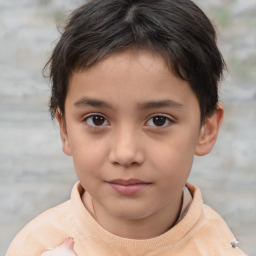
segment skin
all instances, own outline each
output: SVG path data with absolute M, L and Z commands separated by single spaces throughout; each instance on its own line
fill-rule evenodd
M 223 105 L 219 104 L 218 108 L 201 126 L 199 103 L 188 83 L 176 77 L 169 70 L 161 56 L 147 51 L 125 51 L 111 56 L 99 63 L 91 69 L 74 72 L 70 81 L 65 103 L 65 119 L 57 109 L 57 116 L 60 126 L 60 132 L 63 145 L 63 151 L 68 155 L 73 157 L 74 166 L 78 177 L 83 187 L 92 197 L 95 214 L 94 216 L 101 226 L 113 234 L 123 237 L 135 239 L 143 239 L 155 237 L 167 231 L 175 222 L 179 214 L 182 200 L 182 191 L 190 172 L 194 156 L 208 154 L 215 143 L 223 115 Z M 139 180 L 140 184 L 132 187 L 112 183 L 117 179 L 122 181 Z
M 66 238 L 63 242 L 62 244 L 57 247 L 53 249 L 48 250 L 42 253 L 40 256 L 73 256 L 77 256 L 73 249 L 74 245 L 74 239 L 72 238 Z

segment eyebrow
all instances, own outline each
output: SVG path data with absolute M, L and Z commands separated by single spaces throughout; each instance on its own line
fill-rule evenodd
M 167 99 L 165 100 L 151 101 L 140 103 L 138 104 L 138 108 L 140 111 L 158 108 L 166 108 L 164 107 L 173 108 L 182 108 L 185 106 L 184 105 L 180 103 L 173 100 Z M 114 108 L 110 103 L 97 99 L 83 97 L 74 103 L 74 106 L 78 107 L 89 106 L 94 107 L 105 108 L 114 109 Z
M 113 109 L 114 107 L 110 104 L 104 101 L 96 99 L 88 98 L 82 98 L 73 104 L 75 105 L 73 106 L 79 107 L 86 106 L 99 107 L 104 108 L 108 108 Z
M 157 108 L 166 108 L 164 107 L 173 108 L 183 108 L 184 106 L 184 105 L 180 103 L 173 100 L 167 99 L 165 100 L 155 101 L 151 101 L 139 104 L 139 110 L 145 110 Z

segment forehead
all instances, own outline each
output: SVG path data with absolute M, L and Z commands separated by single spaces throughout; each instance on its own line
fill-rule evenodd
M 110 72 L 112 68 L 116 68 L 116 66 L 122 64 L 126 64 L 130 65 L 131 63 L 135 64 L 136 63 L 138 64 L 146 70 L 152 68 L 162 72 L 169 73 L 169 68 L 166 61 L 164 59 L 160 54 L 160 53 L 144 49 L 130 48 L 126 50 L 121 50 L 108 56 L 104 57 L 93 65 L 88 68 L 84 68 L 82 67 L 74 70 L 71 74 L 70 78 L 71 80 L 74 74 L 79 73 L 85 72 L 88 74 L 96 72 L 97 73 L 101 69 L 107 72 Z M 129 67 L 123 67 L 127 70 L 125 71 L 129 71 Z
M 168 75 L 170 80 L 180 80 L 178 77 L 174 76 L 172 72 L 164 59 L 159 53 L 146 50 L 130 49 L 115 53 L 103 59 L 93 66 L 88 69 L 83 69 L 72 71 L 74 72 L 70 75 L 68 90 L 70 86 L 75 84 L 82 78 L 88 81 L 95 80 L 102 81 L 104 78 L 105 84 L 109 80 L 113 80 L 127 76 L 131 79 L 136 76 L 137 80 L 141 76 L 145 81 L 152 74 L 156 80 Z
M 126 69 L 126 71 L 130 71 L 133 69 L 131 65 L 135 65 L 140 67 L 140 69 L 144 69 L 144 71 L 149 71 L 150 73 L 153 69 L 157 72 L 166 73 L 164 74 L 169 74 L 170 72 L 166 62 L 165 61 L 159 53 L 147 50 L 140 49 L 128 49 L 130 50 L 126 50 L 119 52 L 118 52 L 99 62 L 98 65 L 95 66 L 91 69 L 100 68 L 105 69 L 109 71 L 111 71 L 112 68 L 116 68 L 117 65 Z M 121 66 L 119 65 L 122 64 Z
M 170 100 L 178 102 L 182 101 L 186 102 L 190 98 L 196 98 L 187 81 L 182 80 L 173 74 L 163 58 L 159 54 L 148 51 L 131 51 L 130 50 L 115 54 L 103 60 L 88 70 L 81 70 L 72 74 L 69 85 L 67 97 L 77 101 L 79 97 L 82 98 L 82 97 L 102 99 L 109 102 L 114 102 L 121 99 L 127 104 L 132 101 L 138 103 L 145 99 L 145 101 L 160 100 Z

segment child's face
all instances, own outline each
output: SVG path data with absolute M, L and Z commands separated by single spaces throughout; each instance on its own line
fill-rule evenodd
M 200 110 L 198 101 L 187 82 L 176 77 L 170 72 L 161 57 L 145 51 L 134 53 L 127 51 L 112 56 L 102 61 L 90 70 L 74 73 L 71 78 L 65 104 L 65 114 L 66 130 L 61 126 L 61 131 L 64 153 L 72 155 L 76 172 L 83 187 L 89 192 L 98 208 L 104 213 L 117 218 L 132 219 L 142 219 L 159 214 L 169 208 L 177 212 L 180 205 L 182 190 L 190 172 L 194 155 L 197 151 L 202 132 L 200 124 Z

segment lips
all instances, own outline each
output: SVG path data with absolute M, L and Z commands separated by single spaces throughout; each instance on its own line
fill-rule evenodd
M 112 180 L 107 183 L 118 193 L 122 195 L 131 195 L 136 194 L 140 192 L 149 186 L 152 183 L 150 183 L 136 179 L 122 180 L 124 179 L 115 179 L 117 180 Z

